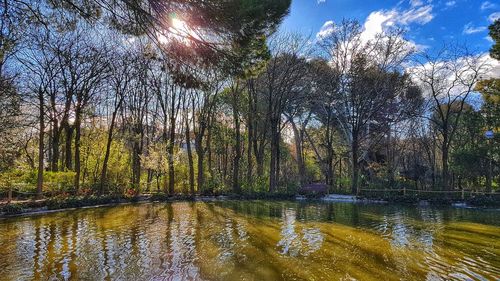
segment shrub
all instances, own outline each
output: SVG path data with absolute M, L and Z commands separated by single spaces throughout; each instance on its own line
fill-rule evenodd
M 22 213 L 23 209 L 21 205 L 17 204 L 7 204 L 0 210 L 7 215 L 11 215 L 18 214 Z
M 500 206 L 500 202 L 499 198 L 495 198 L 494 196 L 482 195 L 484 196 L 476 196 L 469 198 L 465 203 L 469 204 L 473 206 L 484 207 L 493 207 Z
M 105 204 L 114 203 L 119 202 L 120 198 L 112 196 L 88 196 L 86 197 L 66 197 L 68 198 L 60 197 L 56 197 L 48 200 L 46 204 L 49 210 L 69 208 L 75 208 L 87 206 L 91 206 Z
M 124 196 L 125 198 L 130 199 L 135 197 L 139 194 L 138 193 L 134 188 L 130 188 L 125 191 Z
M 152 195 L 151 194 L 150 201 L 165 201 L 170 199 L 172 197 L 165 193 L 156 193 Z

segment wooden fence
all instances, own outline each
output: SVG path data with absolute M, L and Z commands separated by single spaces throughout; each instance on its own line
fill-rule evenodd
M 466 189 L 458 190 L 424 190 L 403 188 L 397 189 L 377 189 L 363 188 L 359 190 L 361 194 L 371 194 L 375 193 L 388 194 L 395 194 L 400 195 L 407 196 L 428 197 L 438 195 L 442 195 L 447 197 L 464 199 L 473 197 L 478 196 L 488 195 L 485 191 L 469 190 L 464 190 Z M 490 195 L 500 195 L 499 193 L 490 193 Z

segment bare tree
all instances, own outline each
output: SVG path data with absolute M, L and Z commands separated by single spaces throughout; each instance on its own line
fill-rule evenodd
M 427 106 L 428 110 L 426 118 L 431 122 L 431 126 L 435 127 L 439 133 L 439 143 L 441 155 L 442 175 L 442 185 L 445 190 L 450 189 L 449 158 L 449 152 L 454 139 L 456 130 L 467 100 L 473 91 L 476 84 L 486 73 L 488 69 L 488 64 L 484 57 L 480 55 L 473 55 L 465 48 L 454 46 L 446 46 L 442 49 L 434 54 L 428 53 L 422 53 L 417 61 L 418 65 L 412 69 L 415 78 L 422 88 L 427 99 Z
M 107 177 L 108 165 L 113 137 L 113 133 L 116 123 L 117 116 L 122 107 L 129 89 L 131 80 L 133 80 L 132 74 L 133 72 L 133 68 L 136 64 L 135 56 L 131 53 L 127 51 L 123 53 L 119 52 L 107 54 L 112 57 L 111 70 L 111 74 L 109 78 L 110 82 L 109 88 L 107 92 L 109 101 L 112 105 L 111 119 L 109 121 L 109 125 L 107 135 L 106 148 L 100 176 L 100 194 L 104 193 Z
M 380 34 L 369 40 L 363 37 L 363 31 L 359 23 L 355 21 L 343 21 L 340 25 L 336 26 L 333 32 L 323 39 L 319 44 L 335 73 L 340 76 L 338 91 L 335 103 L 335 118 L 345 140 L 350 145 L 352 174 L 351 189 L 353 193 L 359 193 L 360 161 L 365 155 L 361 153 L 363 146 L 374 142 L 369 129 L 383 119 L 384 115 L 398 107 L 398 101 L 407 97 L 406 93 L 408 77 L 402 74 L 402 63 L 407 60 L 413 52 L 413 48 L 403 38 L 403 33 L 398 30 L 390 31 Z M 363 151 L 368 151 L 366 146 Z
M 267 104 L 266 119 L 269 123 L 271 157 L 270 158 L 269 183 L 269 188 L 271 192 L 276 190 L 279 180 L 281 130 L 283 125 L 282 119 L 284 111 L 292 100 L 302 91 L 303 84 L 302 82 L 307 71 L 306 62 L 305 58 L 308 54 L 309 50 L 309 46 L 306 39 L 294 34 L 278 34 L 269 41 L 270 48 L 273 58 L 268 62 L 267 66 L 261 75 L 257 78 L 259 86 L 258 90 L 262 95 Z

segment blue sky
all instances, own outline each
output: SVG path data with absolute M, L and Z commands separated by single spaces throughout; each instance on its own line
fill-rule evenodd
M 319 31 L 327 31 L 332 22 L 339 23 L 343 18 L 356 19 L 370 31 L 375 32 L 391 25 L 401 26 L 408 30 L 407 38 L 422 48 L 439 48 L 445 42 L 451 42 L 465 43 L 475 52 L 487 52 L 492 44 L 491 40 L 488 36 L 487 26 L 496 18 L 500 17 L 500 1 L 466 0 L 292 0 L 291 12 L 284 22 L 281 28 L 288 31 L 296 31 L 315 37 Z

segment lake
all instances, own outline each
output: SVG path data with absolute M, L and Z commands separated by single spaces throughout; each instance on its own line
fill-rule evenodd
M 19 217 L 0 220 L 0 280 L 385 280 L 500 280 L 500 210 L 490 210 L 354 204 L 342 203 L 259 201 L 216 201 L 203 202 L 150 203 L 83 209 L 26 217 Z

